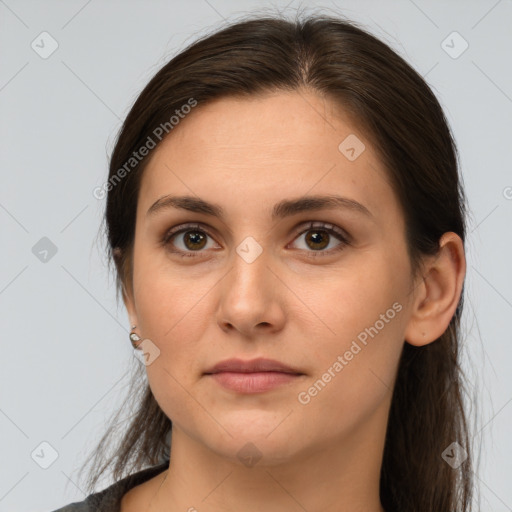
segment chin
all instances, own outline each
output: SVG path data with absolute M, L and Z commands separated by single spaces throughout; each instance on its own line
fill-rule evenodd
M 236 417 L 232 417 L 231 421 L 219 418 L 219 421 L 229 433 L 222 428 L 216 429 L 216 435 L 212 436 L 212 431 L 205 432 L 203 439 L 206 445 L 218 455 L 238 464 L 248 467 L 259 466 L 275 466 L 289 460 L 300 451 L 301 447 L 297 446 L 298 438 L 294 429 L 290 429 L 291 425 L 284 426 L 284 422 L 280 424 L 286 415 L 280 417 L 276 420 L 273 414 L 260 412 L 252 414 L 246 411 L 240 411 Z

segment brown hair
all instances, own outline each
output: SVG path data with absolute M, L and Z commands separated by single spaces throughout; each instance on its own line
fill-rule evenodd
M 311 90 L 329 98 L 351 113 L 379 154 L 403 209 L 409 254 L 414 275 L 421 271 L 422 255 L 437 255 L 440 237 L 450 230 L 465 240 L 465 197 L 458 169 L 458 153 L 440 103 L 422 77 L 386 44 L 353 22 L 333 16 L 316 15 L 290 21 L 280 16 L 262 15 L 236 22 L 194 42 L 162 67 L 139 95 L 124 122 L 111 157 L 109 179 L 113 178 L 139 148 L 143 146 L 157 127 L 169 122 L 170 116 L 193 98 L 198 105 L 227 96 L 253 95 L 274 91 L 292 91 Z M 387 511 L 449 512 L 470 510 L 473 487 L 471 449 L 464 406 L 464 383 L 459 361 L 459 330 L 463 301 L 463 296 L 445 333 L 432 343 L 419 348 L 404 342 L 391 404 L 380 481 L 380 500 Z M 108 459 L 103 453 L 114 433 L 112 425 L 93 452 L 95 464 L 91 470 L 87 491 L 92 491 L 100 476 L 113 464 L 113 477 L 117 481 L 128 473 L 163 461 L 168 456 L 171 422 L 156 402 L 142 371 L 133 382 L 126 402 L 134 413 L 129 426 Z M 149 156 L 144 158 L 109 187 L 105 217 L 110 256 L 116 263 L 118 288 L 131 285 L 131 260 L 139 184 Z M 464 448 L 469 457 L 455 470 L 440 455 L 454 440 Z

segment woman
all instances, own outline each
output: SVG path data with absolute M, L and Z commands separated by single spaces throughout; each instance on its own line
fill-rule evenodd
M 458 350 L 465 270 L 465 198 L 459 175 L 456 147 L 440 104 L 422 78 L 388 46 L 351 21 L 315 15 L 294 22 L 268 16 L 237 22 L 192 44 L 163 67 L 140 94 L 125 121 L 111 158 L 109 179 L 97 193 L 107 195 L 106 222 L 109 245 L 132 328 L 130 338 L 148 374 L 133 385 L 143 391 L 137 404 L 130 398 L 135 417 L 113 456 L 99 468 L 110 431 L 99 444 L 88 488 L 91 493 L 101 474 L 114 463 L 114 485 L 60 511 L 92 510 L 151 511 L 187 510 L 425 512 L 470 511 L 472 492 L 471 457 Z

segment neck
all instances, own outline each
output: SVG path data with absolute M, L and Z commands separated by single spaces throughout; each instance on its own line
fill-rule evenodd
M 162 483 L 151 505 L 151 511 L 232 512 L 243 510 L 247 512 L 265 511 L 270 512 L 296 511 L 321 512 L 385 512 L 380 503 L 379 492 L 380 473 L 387 420 L 387 411 L 385 407 L 376 413 L 384 416 L 359 426 L 355 431 L 341 439 L 327 439 L 322 446 L 310 446 L 302 452 L 289 457 L 284 462 L 264 458 L 255 463 L 249 459 L 246 465 L 236 458 L 234 460 L 220 454 L 189 436 L 177 426 L 173 424 L 170 464 Z

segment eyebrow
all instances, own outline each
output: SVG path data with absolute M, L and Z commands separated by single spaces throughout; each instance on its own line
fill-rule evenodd
M 272 220 L 280 219 L 294 215 L 302 212 L 313 211 L 324 209 L 345 209 L 359 213 L 375 221 L 374 215 L 362 204 L 354 200 L 336 195 L 317 195 L 303 197 L 296 199 L 287 199 L 275 204 L 272 210 Z M 208 202 L 200 198 L 191 196 L 178 196 L 166 195 L 155 201 L 147 211 L 146 216 L 151 216 L 158 212 L 172 208 L 185 210 L 212 216 L 223 220 L 224 216 L 224 209 L 219 205 Z

